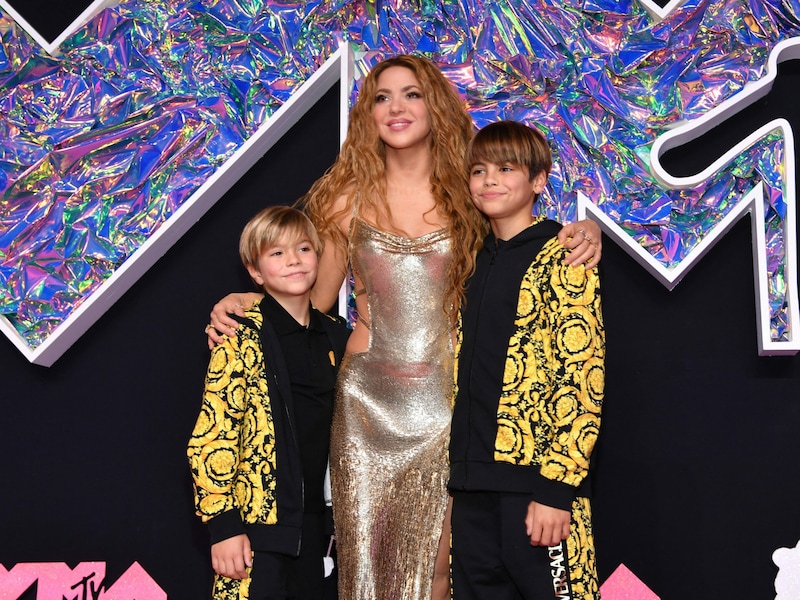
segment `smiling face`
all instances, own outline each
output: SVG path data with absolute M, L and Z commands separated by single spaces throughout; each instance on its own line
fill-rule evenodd
M 296 237 L 283 235 L 273 243 L 266 246 L 259 255 L 256 265 L 247 265 L 248 272 L 255 282 L 262 287 L 273 297 L 280 302 L 309 296 L 312 287 L 317 278 L 318 260 L 317 253 L 311 241 L 304 237 Z
M 543 190 L 546 182 L 546 174 L 542 171 L 530 179 L 527 167 L 507 162 L 500 164 L 485 161 L 473 164 L 470 169 L 470 191 L 474 203 L 481 212 L 488 217 L 494 233 L 501 239 L 509 239 L 527 227 L 532 222 L 532 208 L 536 198 Z
M 543 135 L 533 128 L 521 123 L 507 120 L 486 125 L 472 139 L 466 153 L 465 164 L 469 166 L 470 192 L 476 207 L 488 217 L 493 231 L 498 238 L 508 240 L 532 223 L 532 207 L 538 196 L 544 190 L 552 164 L 550 148 Z
M 410 69 L 399 66 L 393 66 L 384 70 L 378 77 L 372 113 L 376 128 L 381 139 L 388 149 L 401 150 L 417 148 L 429 148 L 431 129 L 431 122 L 420 84 L 415 75 Z

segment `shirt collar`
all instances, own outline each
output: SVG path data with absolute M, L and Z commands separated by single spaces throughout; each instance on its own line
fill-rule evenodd
M 305 330 L 307 328 L 297 322 L 275 298 L 266 293 L 261 303 L 261 309 L 264 316 L 271 324 L 278 335 L 285 335 L 300 330 Z M 313 329 L 315 331 L 324 331 L 321 321 L 322 315 L 320 314 L 309 305 L 310 309 L 310 321 L 308 329 Z

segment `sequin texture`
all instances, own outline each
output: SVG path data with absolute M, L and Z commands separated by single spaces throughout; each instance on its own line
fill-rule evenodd
M 331 472 L 339 567 L 339 597 L 343 600 L 409 600 L 430 598 L 435 558 L 446 505 L 447 460 L 453 379 L 453 359 L 449 321 L 442 307 L 450 258 L 450 237 L 442 230 L 412 240 L 384 232 L 355 219 L 351 237 L 352 266 L 365 285 L 368 302 L 371 334 L 368 350 L 346 356 L 340 371 L 331 440 Z

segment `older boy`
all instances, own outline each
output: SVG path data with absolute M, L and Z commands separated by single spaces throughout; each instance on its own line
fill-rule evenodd
M 313 225 L 300 211 L 286 207 L 271 207 L 260 212 L 245 226 L 240 239 L 240 256 L 252 279 L 267 292 L 262 301 L 247 310 L 235 337 L 226 338 L 212 350 L 201 411 L 187 450 L 194 482 L 197 513 L 210 528 L 212 567 L 215 571 L 214 600 L 284 598 L 320 599 L 323 595 L 323 557 L 325 553 L 325 505 L 323 487 L 327 464 L 335 378 L 349 332 L 345 324 L 310 307 L 310 291 L 316 279 L 321 244 Z
M 451 475 L 449 485 L 453 498 L 452 529 L 453 599 L 586 599 L 599 597 L 588 494 L 589 458 L 598 432 L 604 384 L 604 337 L 597 270 L 568 266 L 562 261 L 566 252 L 556 239 L 560 224 L 531 216 L 533 204 L 544 188 L 551 165 L 550 147 L 537 131 L 518 123 L 506 121 L 488 125 L 477 134 L 467 152 L 472 200 L 489 219 L 491 228 L 470 283 L 460 324 L 457 357 L 457 390 L 450 445 Z

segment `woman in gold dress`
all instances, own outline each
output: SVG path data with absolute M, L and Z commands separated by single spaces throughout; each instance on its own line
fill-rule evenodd
M 339 597 L 343 600 L 424 600 L 449 597 L 449 520 L 447 512 L 447 450 L 453 386 L 453 350 L 451 332 L 486 224 L 470 200 L 463 157 L 474 127 L 457 94 L 435 64 L 421 57 L 402 55 L 381 62 L 367 75 L 351 114 L 348 135 L 335 164 L 311 189 L 302 203 L 326 242 L 311 300 L 320 311 L 332 308 L 347 274 L 353 270 L 357 317 L 338 379 L 331 446 L 331 475 L 339 574 Z M 599 259 L 599 228 L 592 221 L 566 225 L 561 234 L 568 247 L 575 248 L 569 260 L 593 266 Z M 235 323 L 227 316 L 258 297 L 235 293 L 214 306 L 211 325 L 224 334 Z

